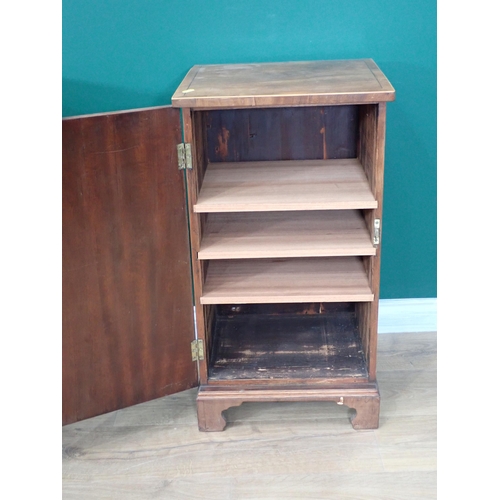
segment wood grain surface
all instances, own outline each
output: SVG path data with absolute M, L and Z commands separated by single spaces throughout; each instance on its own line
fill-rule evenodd
M 69 423 L 145 401 L 194 386 L 197 382 L 196 365 L 192 363 L 189 343 L 194 336 L 186 210 L 182 172 L 177 169 L 176 145 L 180 140 L 179 111 L 171 107 L 85 117 L 63 120 L 63 201 L 62 239 L 63 243 L 63 423 Z
M 357 104 L 371 102 L 393 101 L 395 97 L 395 91 L 378 66 L 370 58 L 356 60 L 314 61 L 275 63 L 215 65 L 194 66 L 188 73 L 172 97 L 172 105 L 177 107 L 206 108 L 298 106 L 340 104 Z
M 363 302 L 373 300 L 373 294 L 370 289 L 362 259 L 354 257 L 336 257 L 334 258 L 273 259 L 251 260 L 214 260 L 210 262 L 201 298 L 201 304 L 295 303 L 300 302 Z
M 371 241 L 363 216 L 357 211 L 344 210 L 338 211 L 274 212 L 240 213 L 209 214 L 198 255 L 198 259 L 274 258 L 279 257 L 306 257 L 374 255 L 376 250 Z
M 214 343 L 211 354 L 208 380 L 277 379 L 353 378 L 368 377 L 367 368 L 360 342 L 359 334 L 353 304 L 347 304 L 332 314 L 271 314 L 267 313 L 217 315 L 214 328 Z
M 213 163 L 208 166 L 198 199 L 193 210 L 198 213 L 221 212 L 325 210 L 330 209 L 371 209 L 377 207 L 377 202 L 371 190 L 361 163 L 356 159 L 339 159 L 335 160 L 297 160 L 270 162 Z
M 298 160 L 351 158 L 357 157 L 358 123 L 359 106 L 349 105 L 325 106 L 280 108 L 259 108 L 200 111 L 196 113 L 202 116 L 204 124 L 204 139 L 208 162 L 220 162 Z
M 183 500 L 213 499 L 250 500 L 260 499 L 327 500 L 334 498 L 349 500 L 436 500 L 437 438 L 436 332 L 424 333 L 383 334 L 379 336 L 378 376 L 381 395 L 380 426 L 377 430 L 355 431 L 348 422 L 349 408 L 330 402 L 306 402 L 248 403 L 226 410 L 227 426 L 223 433 L 198 432 L 196 413 L 196 389 L 165 397 L 64 427 L 62 431 L 62 494 L 66 500 L 93 498 L 112 500 L 146 500 L 160 498 Z

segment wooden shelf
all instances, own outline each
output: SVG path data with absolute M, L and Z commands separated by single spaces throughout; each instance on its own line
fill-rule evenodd
M 198 255 L 200 260 L 211 259 L 272 258 L 289 257 L 313 257 L 338 256 L 375 255 L 376 249 L 373 245 L 362 214 L 357 211 L 343 210 L 337 211 L 272 212 L 209 214 Z
M 355 257 L 336 257 L 330 258 L 279 259 L 257 260 L 214 260 L 209 262 L 208 269 L 200 300 L 202 304 L 286 303 L 311 302 L 362 302 L 373 301 L 374 297 L 369 285 L 362 259 Z
M 358 159 L 337 159 L 335 160 L 303 160 L 223 163 L 212 163 L 208 165 L 197 202 L 194 206 L 194 211 L 199 213 L 222 212 L 285 211 L 343 209 L 376 209 L 378 205 L 372 193 L 362 166 Z
M 368 378 L 367 368 L 359 334 L 358 323 L 354 310 L 353 304 L 338 304 L 338 309 L 334 313 L 318 314 L 276 314 L 261 312 L 225 315 L 217 313 L 213 330 L 213 345 L 210 359 L 209 374 L 209 381 L 229 381 L 239 379 L 268 380 L 291 379 L 319 379 L 344 378 L 355 379 Z

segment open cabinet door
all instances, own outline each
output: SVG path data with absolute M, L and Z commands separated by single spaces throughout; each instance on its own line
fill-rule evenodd
M 63 163 L 62 167 L 63 215 L 63 319 L 63 425 L 197 386 L 196 364 L 191 359 L 190 343 L 194 338 L 190 260 L 184 179 L 184 172 L 178 170 L 176 145 L 181 141 L 179 110 L 168 107 L 63 119 Z

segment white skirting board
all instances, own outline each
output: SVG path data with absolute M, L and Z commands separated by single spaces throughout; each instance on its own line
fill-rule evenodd
M 381 299 L 379 302 L 379 310 L 378 333 L 428 332 L 437 331 L 437 298 L 412 298 L 410 299 Z

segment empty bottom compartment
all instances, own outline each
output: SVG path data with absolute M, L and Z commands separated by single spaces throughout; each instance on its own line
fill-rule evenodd
M 266 304 L 217 306 L 212 331 L 212 346 L 209 365 L 209 380 L 218 381 L 244 379 L 258 379 L 364 378 L 368 376 L 366 362 L 361 343 L 354 303 L 317 304 Z

